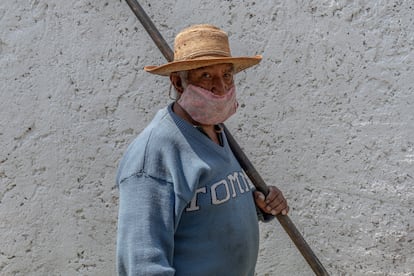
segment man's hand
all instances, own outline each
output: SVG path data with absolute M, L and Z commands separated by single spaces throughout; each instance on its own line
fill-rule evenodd
M 254 192 L 254 196 L 256 204 L 263 212 L 274 215 L 274 216 L 279 214 L 286 215 L 288 214 L 289 208 L 287 202 L 282 193 L 279 189 L 274 186 L 268 186 L 269 190 L 267 197 L 266 198 L 262 192 L 256 191 Z

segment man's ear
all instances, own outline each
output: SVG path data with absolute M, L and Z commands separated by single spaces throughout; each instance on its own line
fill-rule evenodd
M 179 94 L 183 93 L 184 89 L 181 78 L 177 73 L 171 73 L 170 76 L 170 80 L 172 84 L 176 90 Z

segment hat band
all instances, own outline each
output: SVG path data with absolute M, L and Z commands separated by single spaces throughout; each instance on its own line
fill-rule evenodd
M 188 55 L 187 55 L 175 60 L 176 61 L 181 61 L 186 60 L 193 59 L 204 56 L 215 56 L 230 57 L 229 53 L 226 51 L 214 50 L 211 50 L 207 51 L 202 51 L 194 52 Z

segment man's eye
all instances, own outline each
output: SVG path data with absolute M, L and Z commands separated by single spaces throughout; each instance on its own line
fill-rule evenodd
M 212 76 L 208 73 L 203 73 L 202 76 L 202 78 L 209 78 Z

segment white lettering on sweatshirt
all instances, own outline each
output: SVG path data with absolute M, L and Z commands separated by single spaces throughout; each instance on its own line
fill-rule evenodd
M 224 179 L 212 184 L 210 187 L 206 186 L 200 188 L 196 190 L 194 196 L 190 202 L 185 210 L 188 212 L 195 211 L 199 210 L 198 199 L 203 196 L 210 196 L 211 201 L 210 201 L 212 205 L 217 205 L 222 204 L 237 196 L 245 193 L 254 189 L 254 187 L 249 181 L 247 176 L 244 171 L 242 172 L 235 172 L 229 175 Z M 209 191 L 209 193 L 206 192 Z

